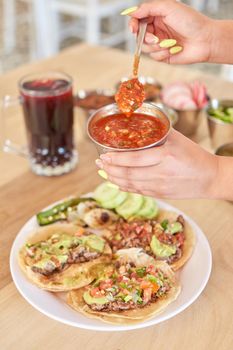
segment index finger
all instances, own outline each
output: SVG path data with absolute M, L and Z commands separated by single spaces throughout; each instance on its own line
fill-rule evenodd
M 160 16 L 166 16 L 168 15 L 176 9 L 180 4 L 176 2 L 178 1 L 172 0 L 158 0 L 158 1 L 150 3 L 144 3 L 141 5 L 134 11 L 128 14 L 133 18 L 142 19 L 142 18 Z
M 115 166 L 134 167 L 142 167 L 156 165 L 160 164 L 165 157 L 168 151 L 167 150 L 166 144 L 163 145 L 158 147 L 154 147 L 139 151 L 121 152 L 113 152 L 100 155 L 100 159 L 104 162 L 115 165 Z
M 136 18 L 131 18 L 129 22 L 129 26 L 132 32 L 133 33 L 137 33 L 139 28 L 139 20 Z M 153 24 L 153 19 L 151 16 L 152 20 L 150 22 L 148 18 L 147 32 L 153 33 L 154 31 L 153 26 L 152 22 Z

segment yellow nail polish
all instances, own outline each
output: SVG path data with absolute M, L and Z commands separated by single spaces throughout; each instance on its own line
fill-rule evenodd
M 169 48 L 175 46 L 177 42 L 175 39 L 164 39 L 166 40 L 162 40 L 159 44 L 160 47 L 163 48 Z
M 108 179 L 108 175 L 107 174 L 104 170 L 98 170 L 98 175 L 104 179 L 107 180 Z
M 169 49 L 170 54 L 174 55 L 175 54 L 176 54 L 180 52 L 184 49 L 183 48 L 182 46 L 175 46 Z
M 108 187 L 110 187 L 114 188 L 119 189 L 119 186 L 115 184 L 109 182 L 108 185 Z
M 121 12 L 121 15 L 128 15 L 136 11 L 138 8 L 137 6 L 133 6 L 135 7 L 131 7 L 126 9 Z

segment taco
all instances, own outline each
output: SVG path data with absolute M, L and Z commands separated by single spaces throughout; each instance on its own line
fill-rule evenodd
M 157 260 L 161 260 L 166 261 L 175 271 L 182 267 L 189 258 L 191 256 L 195 242 L 195 236 L 189 224 L 184 220 L 183 216 L 171 211 L 160 210 L 156 219 L 148 220 L 129 220 L 119 219 L 112 228 L 102 231 L 102 235 L 108 242 L 114 253 L 120 249 L 135 247 L 142 247 L 146 253 L 152 256 Z
M 104 239 L 94 234 L 90 233 L 82 227 L 78 227 L 70 224 L 55 224 L 49 227 L 42 228 L 33 233 L 24 246 L 20 250 L 18 258 L 20 267 L 25 273 L 29 280 L 39 287 L 53 292 L 64 291 L 82 287 L 93 281 L 96 276 L 96 265 L 105 263 L 112 259 L 111 249 Z
M 73 308 L 83 314 L 90 317 L 101 319 L 106 322 L 118 324 L 124 324 L 140 322 L 153 317 L 164 310 L 170 303 L 176 299 L 179 294 L 181 289 L 175 277 L 174 273 L 167 263 L 160 261 L 156 261 L 150 256 L 144 253 L 141 248 L 132 248 L 118 251 L 115 259 L 112 263 L 105 267 L 104 272 L 90 285 L 80 289 L 70 291 L 68 294 L 67 303 Z

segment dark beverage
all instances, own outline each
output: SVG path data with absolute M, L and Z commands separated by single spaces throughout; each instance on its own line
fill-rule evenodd
M 20 88 L 28 141 L 29 152 L 32 163 L 44 167 L 50 167 L 54 168 L 59 166 L 63 166 L 68 162 L 72 161 L 74 151 L 73 138 L 73 99 L 71 82 L 64 79 L 49 79 L 45 79 L 25 80 L 21 83 Z

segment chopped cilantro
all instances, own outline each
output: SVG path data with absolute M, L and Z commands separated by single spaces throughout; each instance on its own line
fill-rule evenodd
M 162 221 L 160 225 L 161 225 L 164 230 L 166 230 L 169 223 L 170 222 L 166 219 Z
M 155 276 L 148 274 L 147 276 L 148 280 L 154 283 L 157 283 L 157 278 Z
M 144 276 L 146 272 L 146 267 L 144 267 L 136 269 L 136 272 L 139 277 L 144 277 Z
M 132 295 L 132 299 L 134 303 L 142 304 L 141 292 L 139 290 L 135 290 L 135 291 Z
M 138 304 L 142 304 L 143 302 L 142 298 L 140 296 L 137 301 Z
M 118 276 L 117 273 L 114 272 L 111 276 L 111 279 L 115 280 L 117 277 Z
M 163 284 L 163 283 L 160 279 L 153 275 L 148 274 L 147 277 L 147 278 L 150 282 L 155 283 L 159 286 L 162 286 Z

